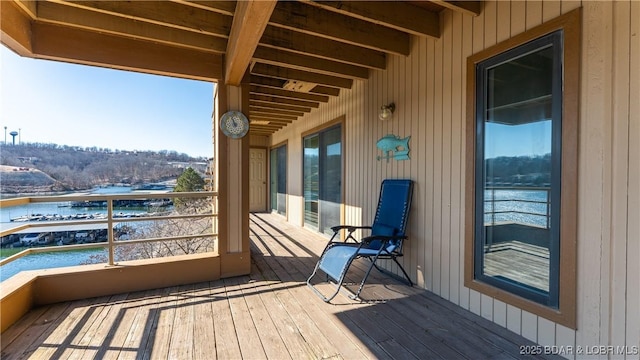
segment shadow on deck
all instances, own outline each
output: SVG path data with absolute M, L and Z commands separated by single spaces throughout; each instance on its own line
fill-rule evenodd
M 370 303 L 358 303 L 340 294 L 332 304 L 325 304 L 306 287 L 305 282 L 326 242 L 325 238 L 286 223 L 278 215 L 252 214 L 251 221 L 252 271 L 250 275 L 210 282 L 61 303 L 35 308 L 2 334 L 2 359 L 34 358 L 39 359 L 93 358 L 102 359 L 257 359 L 347 358 L 460 359 L 520 359 L 520 346 L 533 343 L 501 327 L 456 306 L 429 292 L 408 286 L 374 272 L 361 296 Z

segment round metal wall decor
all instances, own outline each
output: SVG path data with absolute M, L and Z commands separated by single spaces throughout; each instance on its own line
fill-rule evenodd
M 236 139 L 244 137 L 248 133 L 249 129 L 249 120 L 242 112 L 238 111 L 228 111 L 221 116 L 220 121 L 220 127 L 223 133 L 228 137 Z

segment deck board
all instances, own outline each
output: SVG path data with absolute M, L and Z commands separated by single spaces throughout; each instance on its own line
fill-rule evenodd
M 104 340 L 110 344 L 109 348 L 102 348 L 96 357 L 104 360 L 119 359 L 135 359 L 137 354 L 137 349 L 140 349 L 141 339 L 141 334 L 143 327 L 143 314 L 148 313 L 150 304 L 156 299 L 162 295 L 163 289 L 155 289 L 142 292 L 130 293 L 127 299 L 129 303 L 127 307 L 123 307 L 118 315 L 119 318 L 114 321 L 118 324 L 116 330 L 111 339 Z
M 229 304 L 238 341 L 240 346 L 240 350 L 243 358 L 254 359 L 267 358 L 262 345 L 260 336 L 254 323 L 248 306 L 243 295 L 241 284 L 246 284 L 250 281 L 248 277 L 244 276 L 242 277 L 237 277 L 224 280 L 225 286 L 229 300 Z
M 166 302 L 171 288 L 163 288 L 157 293 L 153 293 L 147 303 L 145 300 L 145 306 L 131 309 L 136 312 L 135 319 L 128 333 L 124 348 L 121 351 L 121 355 L 117 358 L 140 359 L 151 350 L 150 336 L 156 332 L 159 312 L 157 309 L 162 303 Z M 139 349 L 136 351 L 131 351 L 135 348 Z
M 216 346 L 214 326 L 214 319 L 212 305 L 212 298 L 211 291 L 209 286 L 196 286 L 194 294 L 198 299 L 193 306 L 193 320 L 194 324 L 193 339 L 194 350 L 193 355 L 193 359 L 217 359 L 216 352 Z
M 176 304 L 178 300 L 178 294 L 180 287 L 170 287 L 170 293 L 165 297 L 165 301 L 160 303 L 158 307 L 154 308 L 151 313 L 156 313 L 154 317 L 155 321 L 150 330 L 143 333 L 143 338 L 147 338 L 147 350 L 144 354 L 143 359 L 168 359 L 170 340 L 175 318 L 175 314 Z
M 270 308 L 266 306 L 260 292 L 264 289 L 260 281 L 250 280 L 244 283 L 238 283 L 244 299 L 245 299 L 248 310 L 260 339 L 265 354 L 267 358 L 291 359 L 291 358 L 275 324 L 279 320 L 273 318 L 270 314 Z
M 169 354 L 167 358 L 174 359 L 189 359 L 193 358 L 194 343 L 193 342 L 195 317 L 194 312 L 194 304 L 196 300 L 194 285 L 188 285 L 180 288 L 181 294 L 179 294 L 176 306 L 170 340 Z
M 411 287 L 373 270 L 361 296 L 366 302 L 353 301 L 342 293 L 330 304 L 326 304 L 308 289 L 305 282 L 326 243 L 325 238 L 308 230 L 295 227 L 287 223 L 278 215 L 254 214 L 251 218 L 251 233 L 252 270 L 250 275 L 221 280 L 56 304 L 33 309 L 2 335 L 2 359 L 40 358 L 45 359 L 99 358 L 104 359 L 266 359 L 367 359 L 379 358 L 402 359 L 519 359 L 519 345 L 532 344 L 528 340 L 419 288 Z M 347 279 L 356 282 L 368 265 L 363 261 L 355 263 Z M 324 283 L 321 290 L 331 290 Z
M 223 280 L 212 282 L 212 310 L 215 339 L 215 355 L 211 354 L 219 359 L 237 359 L 242 357 L 239 344 L 233 323 L 233 320 L 227 294 Z

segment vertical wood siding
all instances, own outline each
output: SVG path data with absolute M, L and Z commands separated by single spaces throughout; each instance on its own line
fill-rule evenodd
M 474 17 L 449 11 L 442 12 L 443 33 L 439 40 L 414 37 L 410 57 L 390 56 L 386 71 L 372 71 L 368 81 L 354 81 L 354 86 L 296 123 L 273 135 L 271 144 L 288 141 L 288 220 L 297 225 L 303 225 L 302 172 L 302 133 L 343 116 L 345 174 L 344 181 L 345 220 L 354 224 L 370 224 L 374 215 L 380 183 L 385 178 L 410 178 L 416 181 L 407 247 L 403 261 L 409 273 L 419 286 L 543 345 L 597 346 L 602 345 L 640 346 L 640 171 L 640 1 L 605 2 L 555 1 L 486 1 L 481 15 Z M 464 140 L 466 58 L 470 55 L 579 7 L 583 7 L 583 26 L 579 173 L 578 256 L 578 330 L 574 331 L 463 286 L 465 188 L 464 162 L 466 153 Z M 376 160 L 380 153 L 375 142 L 387 133 L 410 138 L 410 161 Z M 394 101 L 397 107 L 392 120 L 383 122 L 376 117 L 380 106 Z

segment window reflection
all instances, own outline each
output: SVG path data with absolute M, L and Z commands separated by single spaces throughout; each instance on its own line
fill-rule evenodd
M 512 287 L 549 296 L 552 278 L 558 274 L 551 274 L 555 238 L 552 229 L 553 186 L 553 171 L 554 112 L 553 94 L 554 76 L 554 47 L 548 43 L 519 53 L 487 66 L 484 72 L 484 103 L 482 128 L 483 136 L 483 176 L 479 179 L 482 186 L 480 208 L 482 227 L 481 276 Z
M 304 214 L 305 225 L 329 235 L 333 234 L 330 227 L 340 224 L 340 208 L 342 192 L 342 134 L 340 125 L 303 138 L 304 150 L 304 167 L 303 171 L 304 181 L 304 195 L 305 207 Z
M 287 146 L 285 145 L 271 150 L 271 172 L 270 170 L 271 178 L 271 208 L 279 214 L 286 215 L 286 190 L 287 192 L 286 174 Z

